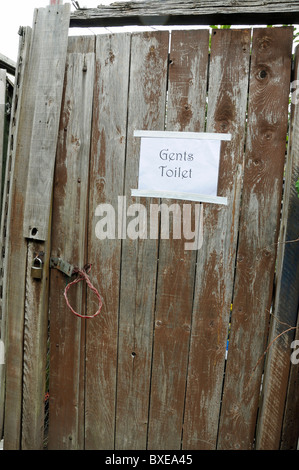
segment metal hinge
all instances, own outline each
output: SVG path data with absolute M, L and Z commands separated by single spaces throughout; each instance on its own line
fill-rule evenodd
M 69 263 L 65 261 L 61 258 L 57 257 L 51 257 L 50 260 L 50 268 L 55 268 L 59 270 L 69 277 L 71 277 L 73 272 L 74 266 Z

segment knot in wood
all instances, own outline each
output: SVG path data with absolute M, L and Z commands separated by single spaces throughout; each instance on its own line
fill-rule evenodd
M 263 79 L 267 77 L 267 71 L 263 69 L 263 70 L 260 71 L 259 76 L 262 80 Z

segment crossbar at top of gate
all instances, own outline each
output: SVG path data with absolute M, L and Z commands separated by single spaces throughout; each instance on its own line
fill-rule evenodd
M 125 3 L 115 2 L 109 5 L 100 5 L 96 8 L 79 8 L 71 13 L 70 20 L 70 27 L 94 27 L 129 26 L 135 25 L 148 26 L 208 25 L 212 24 L 229 25 L 258 25 L 295 24 L 299 23 L 299 0 L 287 1 L 280 1 L 258 0 L 253 3 L 249 0 L 238 2 L 231 0 L 224 2 L 220 0 L 200 2 L 192 0 L 167 0 L 162 2 L 158 0 L 147 0 Z

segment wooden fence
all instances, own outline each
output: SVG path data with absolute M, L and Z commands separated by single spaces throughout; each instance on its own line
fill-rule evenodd
M 15 73 L 12 62 L 4 56 L 0 55 L 0 133 L 0 210 L 2 209 L 3 197 L 3 189 L 5 177 L 6 161 L 10 120 L 12 99 L 13 95 L 13 85 L 7 73 L 13 74 Z M 0 313 L 0 436 L 2 436 L 4 415 L 3 417 L 4 409 L 4 403 L 5 361 L 5 328 L 4 319 Z M 0 269 L 2 268 L 2 258 L 1 256 Z M 1 301 L 1 296 L 0 297 L 0 303 Z
M 298 236 L 298 201 L 294 184 L 298 174 L 298 109 L 294 105 L 291 118 L 288 113 L 292 60 L 292 27 L 225 30 L 180 30 L 113 34 L 68 38 L 69 4 L 36 10 L 33 29 L 25 27 L 21 36 L 5 186 L 5 208 L 2 215 L 1 235 L 4 257 L 2 273 L 2 315 L 6 324 L 6 371 L 4 441 L 5 449 L 42 449 L 46 438 L 48 449 L 265 449 L 296 448 L 298 438 L 298 366 L 290 361 L 298 311 L 298 243 L 292 243 Z M 218 194 L 228 198 L 228 205 L 202 204 L 203 243 L 199 250 L 185 250 L 185 239 L 168 238 L 128 238 L 124 232 L 116 232 L 116 237 L 99 240 L 96 235 L 97 207 L 106 203 L 119 210 L 119 196 L 126 197 L 125 211 L 137 201 L 147 209 L 159 200 L 131 197 L 131 188 L 137 188 L 140 141 L 133 136 L 136 129 L 231 133 L 232 141 L 222 143 Z M 84 321 L 71 313 L 63 294 L 69 278 L 52 264 L 59 258 L 80 268 L 91 262 L 90 279 L 103 298 L 102 315 Z M 78 313 L 92 315 L 97 309 L 97 298 L 82 282 L 69 289 L 69 302 Z M 33 279 L 30 268 L 36 255 L 43 259 L 42 280 Z M 49 406 L 49 420 L 45 428 L 45 395 Z M 289 130 L 287 165 L 285 160 L 288 124 Z M 183 201 L 175 206 L 183 209 Z M 179 218 L 180 210 L 171 219 Z

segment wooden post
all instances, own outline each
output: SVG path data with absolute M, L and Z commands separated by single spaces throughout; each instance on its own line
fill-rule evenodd
M 4 340 L 5 342 L 4 333 L 5 332 L 4 325 L 4 320 L 2 317 L 2 299 L 0 299 L 1 304 L 0 305 L 1 310 L 0 311 L 0 441 L 2 437 L 3 422 L 4 416 L 4 360 L 5 362 L 4 353 Z M 2 168 L 4 140 L 4 133 L 5 111 L 6 82 L 6 70 L 0 68 L 0 177 L 2 174 Z M 0 180 L 0 201 L 1 199 L 1 178 Z
M 35 10 L 34 27 L 32 32 L 31 55 L 28 51 L 29 43 L 22 58 L 24 73 L 22 88 L 22 96 L 18 101 L 19 116 L 17 133 L 13 138 L 14 152 L 12 163 L 12 174 L 9 192 L 10 196 L 8 217 L 10 224 L 6 231 L 7 242 L 5 275 L 7 279 L 6 284 L 6 302 L 5 307 L 9 313 L 7 318 L 6 379 L 5 424 L 4 432 L 6 449 L 41 449 L 43 444 L 43 433 L 47 319 L 48 287 L 49 236 L 53 175 L 59 121 L 68 37 L 70 5 Z M 25 212 L 26 193 L 39 200 L 38 193 L 34 195 L 36 174 L 39 182 L 46 172 L 48 198 L 46 206 L 39 207 L 46 222 L 44 242 L 28 241 L 23 237 L 22 228 Z M 44 251 L 43 281 L 33 280 L 30 273 L 30 264 L 33 257 Z M 32 119 L 25 118 L 28 112 Z M 38 357 L 39 361 L 34 361 L 34 357 Z
M 34 91 L 35 101 L 30 146 L 24 217 L 24 224 L 28 221 L 26 217 L 42 215 L 44 234 L 43 238 L 36 240 L 28 240 L 27 247 L 26 284 L 24 314 L 24 352 L 22 416 L 22 449 L 41 449 L 43 445 L 44 402 L 46 371 L 48 313 L 49 269 L 52 205 L 53 177 L 60 117 L 68 39 L 68 31 L 70 8 L 69 4 L 51 8 L 39 9 L 32 48 L 32 60 L 30 73 L 35 75 Z M 43 253 L 43 277 L 41 282 L 31 278 L 31 268 L 33 260 L 39 253 Z M 43 197 L 39 197 L 42 185 L 44 185 Z M 34 207 L 32 211 L 26 209 Z
M 2 69 L 0 69 L 0 208 L 1 206 L 2 183 L 2 176 L 1 178 L 2 172 L 3 153 L 4 149 L 4 130 L 5 116 L 6 94 L 6 70 Z
M 51 203 L 53 174 L 56 151 L 56 143 L 58 131 L 61 100 L 66 55 L 69 19 L 69 4 L 55 8 L 43 9 L 48 14 L 38 15 L 38 25 L 43 21 L 43 29 L 42 38 L 35 38 L 33 46 L 32 63 L 35 85 L 34 93 L 36 94 L 32 119 L 33 120 L 28 173 L 28 178 L 25 199 L 23 233 L 24 237 L 36 240 L 45 241 L 48 233 L 49 213 Z M 44 13 L 42 9 L 37 10 Z M 41 34 L 39 30 L 37 34 Z

